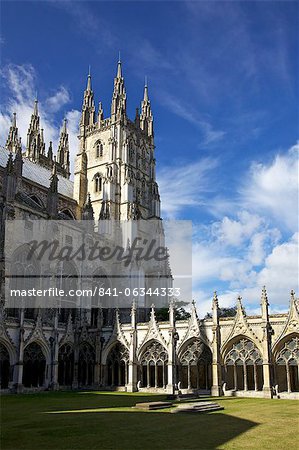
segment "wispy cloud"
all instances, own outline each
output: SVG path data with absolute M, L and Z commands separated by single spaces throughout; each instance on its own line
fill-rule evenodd
M 4 67 L 1 72 L 2 80 L 8 90 L 9 94 L 6 101 L 2 105 L 0 112 L 1 139 L 0 144 L 4 145 L 6 140 L 13 112 L 17 113 L 17 124 L 19 131 L 23 143 L 26 143 L 26 137 L 33 109 L 34 100 L 36 96 L 37 75 L 33 66 L 29 64 L 19 65 L 10 64 Z M 46 146 L 52 141 L 54 150 L 57 149 L 61 124 L 57 120 L 56 113 L 64 106 L 70 102 L 70 95 L 67 89 L 63 86 L 59 86 L 56 91 L 52 92 L 49 96 L 45 96 L 39 103 L 39 112 L 41 119 L 40 127 L 44 129 L 44 134 Z M 74 109 L 66 112 L 66 117 L 68 120 L 68 129 L 71 146 L 71 171 L 73 168 L 74 158 L 77 148 L 77 130 L 80 112 Z
M 188 164 L 178 163 L 174 166 L 162 168 L 158 170 L 158 179 L 162 201 L 162 212 L 165 217 L 171 218 L 175 218 L 179 216 L 184 212 L 188 211 L 188 208 L 197 207 L 206 201 L 205 195 L 216 187 L 209 182 L 209 177 L 211 173 L 218 165 L 218 159 L 204 158 Z
M 196 126 L 200 131 L 203 137 L 202 142 L 201 140 L 200 145 L 205 146 L 220 141 L 226 134 L 226 132 L 222 130 L 218 130 L 213 127 L 213 125 L 206 120 L 199 117 L 199 113 L 190 106 L 185 106 L 178 98 L 171 95 L 165 92 L 160 92 L 159 98 L 161 103 L 168 108 L 171 112 L 180 117 L 184 119 L 190 123 Z

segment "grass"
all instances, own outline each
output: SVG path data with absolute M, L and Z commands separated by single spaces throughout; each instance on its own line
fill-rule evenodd
M 298 401 L 258 399 L 228 398 L 220 398 L 216 401 L 226 409 L 222 411 L 206 414 L 170 414 L 169 410 L 144 412 L 130 408 L 137 402 L 166 400 L 166 395 L 154 395 L 101 392 L 48 392 L 48 393 L 2 396 L 1 401 L 1 449 L 28 450 L 60 450 L 93 449 L 102 450 L 111 449 L 115 450 L 160 449 L 166 450 L 203 449 L 269 449 L 290 450 L 298 448 L 298 437 L 299 433 L 298 412 L 299 406 Z

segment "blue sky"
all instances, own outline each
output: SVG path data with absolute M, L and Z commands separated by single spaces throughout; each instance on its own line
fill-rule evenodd
M 1 4 L 1 145 L 5 141 L 10 115 L 16 109 L 24 143 L 34 95 L 37 90 L 46 139 L 57 142 L 62 117 L 67 116 L 71 135 L 72 155 L 76 153 L 76 130 L 88 68 L 90 63 L 96 101 L 103 101 L 105 116 L 109 114 L 113 81 L 119 49 L 122 57 L 128 101 L 128 113 L 132 118 L 141 100 L 145 74 L 149 81 L 149 89 L 155 121 L 156 154 L 164 217 L 193 220 L 194 228 L 193 268 L 194 276 L 194 295 L 203 314 L 208 310 L 213 291 L 217 289 L 222 306 L 232 305 L 240 292 L 249 312 L 258 311 L 261 286 L 266 284 L 273 312 L 287 309 L 290 289 L 297 289 L 298 185 L 298 2 L 271 1 L 191 2 L 177 1 L 169 2 L 80 2 L 70 1 L 18 2 L 6 1 Z

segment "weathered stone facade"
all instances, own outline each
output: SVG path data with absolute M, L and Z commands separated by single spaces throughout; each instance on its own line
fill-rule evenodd
M 293 398 L 299 397 L 298 367 L 299 363 L 299 320 L 298 301 L 292 291 L 289 314 L 269 315 L 266 289 L 261 290 L 261 315 L 247 317 L 239 297 L 236 316 L 232 318 L 220 318 L 217 294 L 212 301 L 212 319 L 198 319 L 195 304 L 191 305 L 191 317 L 187 320 L 175 320 L 175 305 L 171 302 L 169 306 L 169 321 L 157 322 L 153 306 L 149 313 L 149 320 L 144 321 L 134 303 L 130 312 L 114 310 L 81 311 L 74 315 L 69 311 L 47 310 L 12 310 L 3 308 L 3 285 L 0 326 L 1 388 L 15 392 L 38 389 L 69 389 L 86 388 L 160 392 L 210 392 L 214 395 L 233 395 Z M 14 116 L 5 148 L 0 149 L 0 171 L 1 193 L 0 202 L 1 258 L 2 276 L 4 269 L 4 241 L 6 221 L 21 218 L 29 221 L 37 219 L 95 219 L 95 229 L 100 231 L 99 222 L 107 219 L 122 220 L 160 218 L 160 199 L 155 173 L 153 119 L 146 85 L 140 114 L 132 121 L 126 116 L 126 95 L 121 65 L 119 61 L 114 86 L 110 117 L 105 119 L 101 103 L 96 117 L 90 74 L 84 96 L 79 136 L 79 151 L 76 159 L 74 183 L 70 180 L 69 148 L 66 121 L 63 125 L 56 160 L 50 143 L 47 155 L 36 102 L 28 133 L 26 151 L 23 155 L 16 120 Z M 169 284 L 172 276 L 169 269 Z

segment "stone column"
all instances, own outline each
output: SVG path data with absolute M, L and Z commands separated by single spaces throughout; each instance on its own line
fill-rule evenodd
M 147 362 L 147 388 L 151 387 L 150 386 L 150 364 L 151 363 Z
M 137 391 L 137 357 L 136 353 L 137 349 L 137 326 L 136 305 L 134 301 L 131 310 L 131 330 L 130 335 L 131 339 L 130 341 L 128 371 L 128 383 L 126 386 L 128 392 L 133 392 Z
M 290 364 L 286 363 L 286 369 L 287 385 L 287 391 L 288 393 L 292 392 L 291 389 L 291 379 L 290 374 L 289 365 Z
M 258 391 L 258 381 L 257 366 L 255 362 L 254 365 L 254 383 L 255 391 Z
M 262 339 L 262 347 L 263 369 L 263 381 L 264 379 L 263 388 L 264 396 L 272 398 L 273 393 L 271 387 L 271 345 L 272 331 L 269 319 L 268 307 L 269 305 L 266 290 L 264 286 L 262 290 L 261 301 L 262 323 L 263 336 Z
M 18 360 L 15 366 L 14 374 L 15 380 L 14 378 L 15 390 L 18 393 L 23 391 L 23 367 L 24 345 L 24 335 L 25 331 L 23 326 L 24 320 L 24 309 L 21 309 L 20 317 L 20 321 L 19 338 Z
M 188 390 L 191 389 L 191 366 L 189 362 L 188 365 Z
M 220 352 L 220 343 L 221 339 L 220 335 L 219 318 L 219 309 L 217 293 L 215 292 L 214 294 L 212 306 L 213 326 L 212 330 L 213 330 L 212 355 L 212 381 L 211 396 L 219 396 L 223 394 L 221 385 L 222 379 L 221 373 Z
M 244 378 L 244 391 L 247 391 L 248 390 L 247 375 L 247 369 L 245 361 L 243 364 L 243 370 L 244 374 L 243 372 Z
M 234 377 L 234 390 L 236 391 L 238 390 L 237 375 L 237 367 L 235 363 L 233 366 L 234 371 L 233 369 Z
M 155 364 L 155 388 L 159 387 L 158 386 L 158 367 L 156 362 Z
M 169 323 L 170 329 L 169 327 L 168 358 L 168 362 L 167 366 L 168 376 L 168 383 L 166 389 L 167 393 L 174 394 L 175 389 L 175 385 L 177 381 L 176 378 L 176 357 L 177 359 L 176 350 L 176 344 L 179 338 L 178 334 L 175 328 L 175 307 L 174 302 L 171 301 L 169 305 Z

